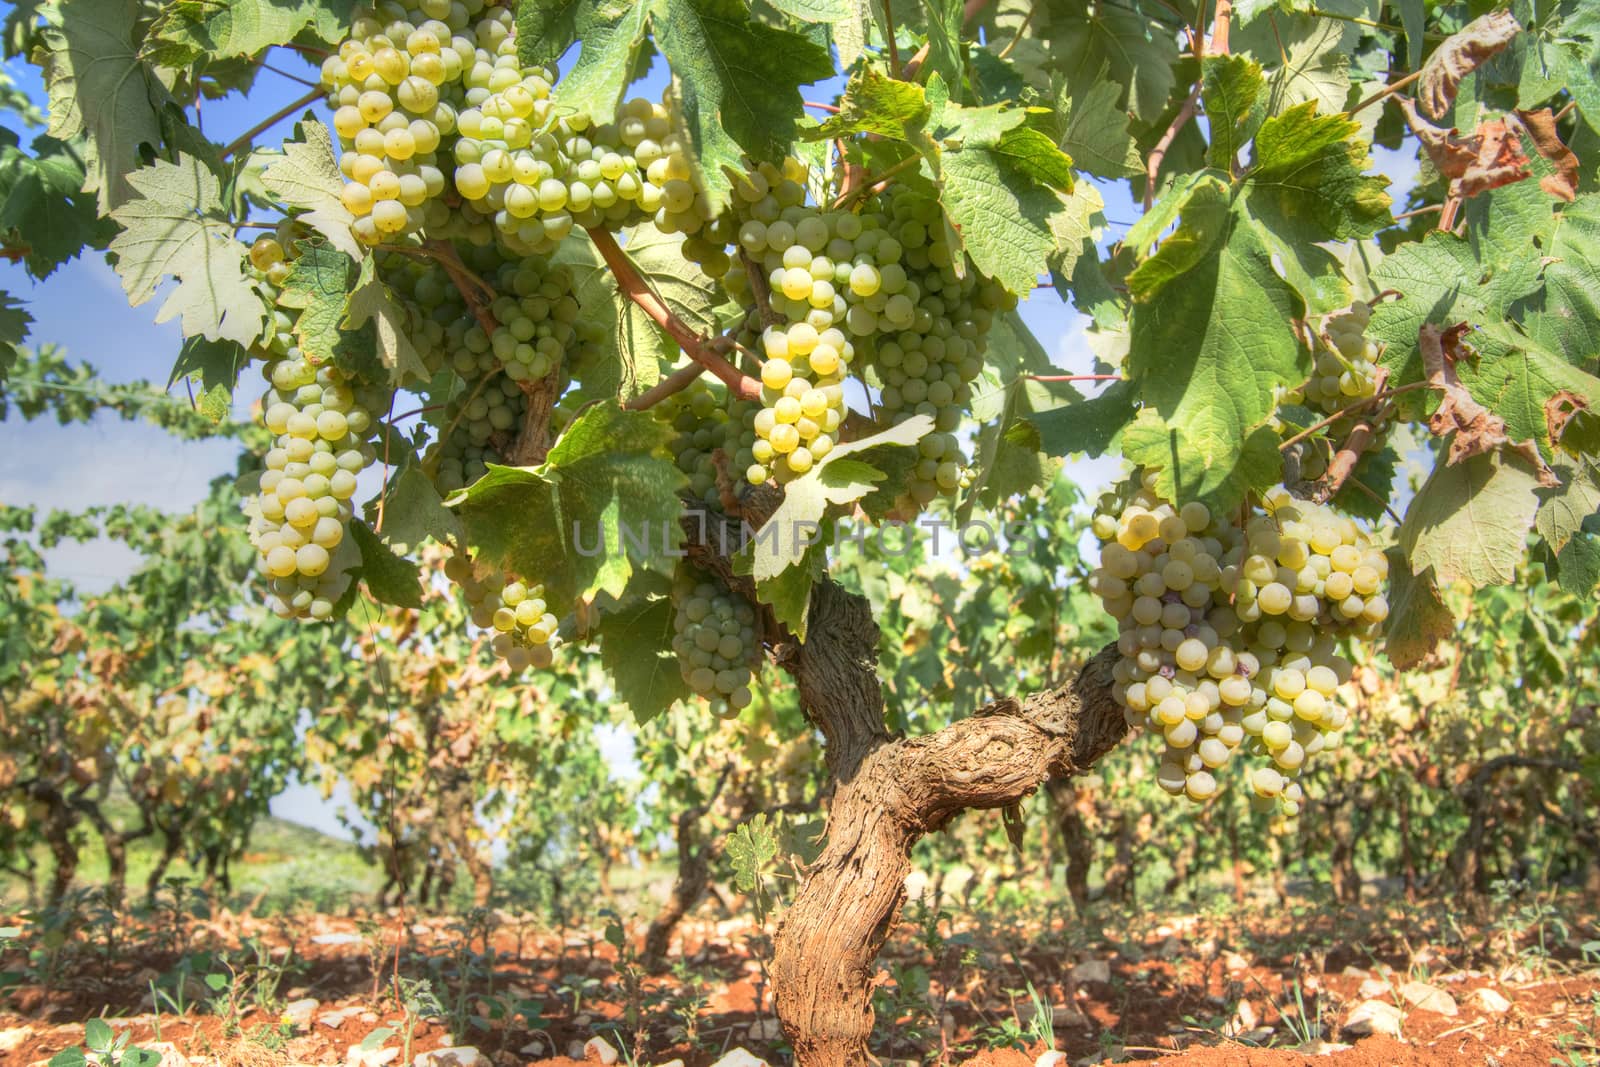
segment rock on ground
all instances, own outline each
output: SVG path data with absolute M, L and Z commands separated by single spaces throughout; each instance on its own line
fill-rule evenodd
M 1447 992 L 1439 987 L 1418 981 L 1404 983 L 1398 990 L 1400 997 L 1408 1003 L 1419 1009 L 1447 1016 L 1456 1016 L 1459 1010 L 1453 997 Z
M 1346 1036 L 1369 1036 L 1375 1034 L 1383 1034 L 1393 1037 L 1400 1036 L 1404 1015 L 1397 1006 L 1387 1001 L 1369 999 L 1357 1004 L 1346 1016 L 1342 1029 Z

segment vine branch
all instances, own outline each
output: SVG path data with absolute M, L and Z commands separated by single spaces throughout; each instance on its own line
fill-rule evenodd
M 757 380 L 741 373 L 672 312 L 638 272 L 628 257 L 608 231 L 598 228 L 591 228 L 586 231 L 615 277 L 620 292 L 642 310 L 677 342 L 686 355 L 726 384 L 733 393 L 745 399 L 760 398 L 761 386 Z
M 255 137 L 280 121 L 326 96 L 324 90 L 318 86 L 250 128 L 222 149 L 221 158 L 226 158 L 252 143 Z
M 654 386 L 623 404 L 624 410 L 635 411 L 646 410 L 688 387 L 705 373 L 705 368 L 698 363 L 690 362 L 663 379 Z

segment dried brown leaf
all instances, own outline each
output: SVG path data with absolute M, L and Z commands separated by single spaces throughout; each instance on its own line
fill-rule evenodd
M 1432 324 L 1424 324 L 1419 331 L 1419 348 L 1428 382 L 1441 394 L 1441 403 L 1428 421 L 1430 432 L 1440 437 L 1451 436 L 1446 464 L 1453 465 L 1498 448 L 1504 448 L 1525 458 L 1538 474 L 1540 484 L 1549 487 L 1560 486 L 1559 479 L 1544 461 L 1532 440 L 1513 443 L 1508 438 L 1504 420 L 1474 399 L 1454 371 L 1456 362 L 1469 356 L 1461 340 L 1471 328 L 1466 322 L 1442 329 Z
M 1566 390 L 1560 390 L 1545 403 L 1544 408 L 1548 431 L 1553 445 L 1559 445 L 1566 428 L 1571 419 L 1580 412 L 1588 409 L 1588 403 L 1573 392 Z
M 1550 195 L 1569 203 L 1575 200 L 1579 178 L 1580 163 L 1578 158 L 1560 138 L 1553 112 L 1548 107 L 1535 111 L 1519 110 L 1515 112 L 1535 150 L 1555 168 L 1555 172 L 1540 179 L 1540 186 Z
M 1522 29 L 1510 12 L 1502 10 L 1483 15 L 1469 23 L 1439 46 L 1423 65 L 1418 94 L 1424 113 L 1435 120 L 1443 118 L 1453 105 L 1462 80 L 1490 58 L 1506 48 Z
M 1441 175 L 1450 182 L 1450 195 L 1463 199 L 1526 179 L 1531 175 L 1530 162 L 1523 150 L 1518 132 L 1503 120 L 1486 121 L 1469 137 L 1459 137 L 1455 130 L 1446 130 L 1434 125 L 1421 115 L 1412 101 L 1402 98 L 1399 102 L 1410 126 Z

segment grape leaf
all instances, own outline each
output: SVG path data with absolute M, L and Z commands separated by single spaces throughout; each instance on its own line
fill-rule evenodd
M 834 23 L 846 19 L 851 12 L 852 5 L 851 0 L 767 0 L 773 8 L 799 20 L 812 23 Z M 843 65 L 848 66 L 850 62 L 846 60 Z
M 1129 129 L 1128 114 L 1119 106 L 1120 86 L 1103 75 L 1076 89 L 1063 85 L 1057 96 L 1057 113 L 1065 116 L 1057 140 L 1058 145 L 1080 169 L 1098 177 L 1114 180 L 1144 174 L 1145 168 L 1134 138 Z
M 840 111 L 816 127 L 802 131 L 801 136 L 807 140 L 826 140 L 865 132 L 930 147 L 924 127 L 931 115 L 931 106 L 921 85 L 889 77 L 867 66 L 852 76 L 839 102 Z
M 1333 115 L 1343 110 L 1350 86 L 1350 48 L 1345 39 L 1347 31 L 1356 28 L 1334 19 L 1298 15 L 1287 18 L 1275 18 L 1271 23 L 1277 29 L 1266 52 L 1254 54 L 1267 66 L 1277 65 L 1268 79 L 1267 111 L 1275 116 L 1308 101 L 1314 101 L 1323 114 Z
M 1203 64 L 1202 100 L 1204 112 L 1210 122 L 1211 141 L 1205 160 L 1212 167 L 1231 172 L 1243 147 L 1255 136 L 1265 112 L 1263 93 L 1265 82 L 1260 65 L 1245 56 L 1205 57 Z
M 24 260 L 30 274 L 37 279 L 47 278 L 59 265 L 76 256 L 85 245 L 102 241 L 114 228 L 98 219 L 93 199 L 81 192 L 87 174 L 73 146 L 43 134 L 32 140 L 33 157 L 13 148 L 0 159 L 0 187 L 5 191 L 0 207 L 0 231 L 16 231 L 26 249 Z
M 545 0 L 517 5 L 518 53 L 522 64 L 554 67 L 574 43 L 582 45 L 577 60 L 556 85 L 556 102 L 589 112 L 594 123 L 611 122 L 623 92 L 631 80 L 640 73 L 638 66 L 651 8 L 649 3 L 620 0 Z
M 656 45 L 672 68 L 678 86 L 680 109 L 713 213 L 726 205 L 730 186 L 723 167 L 739 171 L 747 154 L 757 160 L 781 159 L 794 139 L 801 102 L 798 86 L 833 76 L 833 62 L 826 49 L 800 35 L 755 22 L 741 0 L 650 0 L 651 24 Z
M 1591 597 L 1600 586 L 1600 537 L 1586 531 L 1573 537 L 1557 556 L 1558 582 L 1562 589 L 1576 596 Z
M 300 309 L 294 331 L 303 354 L 315 364 L 334 362 L 343 339 L 339 324 L 345 317 L 355 265 L 347 255 L 333 248 L 302 240 L 296 243 L 299 254 L 292 262 L 290 272 L 284 282 L 278 301 L 282 306 Z
M 193 66 L 202 61 L 239 56 L 253 56 L 272 46 L 288 44 L 308 27 L 318 40 L 337 44 L 346 33 L 353 13 L 354 0 L 178 0 L 165 6 L 149 32 L 142 51 L 147 58 L 161 66 L 179 68 Z
M 746 822 L 741 824 L 727 837 L 725 850 L 735 874 L 735 883 L 740 892 L 751 893 L 761 890 L 764 870 L 778 855 L 778 842 L 774 824 L 770 823 L 765 811 Z
M 963 0 L 922 0 L 928 48 L 925 66 L 929 72 L 942 78 L 946 85 L 959 88 L 964 80 L 964 67 L 961 45 L 965 17 Z
M 644 724 L 672 707 L 675 702 L 689 697 L 691 692 L 683 680 L 676 656 L 672 652 L 675 610 L 670 598 L 641 596 L 603 612 L 599 628 L 601 662 L 613 680 L 618 696 L 632 711 L 637 723 Z
M 1407 50 L 1407 68 L 1414 71 L 1419 69 L 1425 44 L 1426 0 L 1390 0 L 1390 5 L 1398 11 L 1406 40 Z
M 181 314 L 184 335 L 234 341 L 247 346 L 260 337 L 267 317 L 265 303 L 246 269 L 246 245 L 234 239 L 232 223 L 225 209 L 216 177 L 199 159 L 182 154 L 174 164 L 160 159 L 128 176 L 135 195 L 111 213 L 124 230 L 109 245 L 131 304 L 136 306 L 148 300 L 167 277 L 178 281 L 156 317 L 159 323 Z
M 1137 415 L 1135 390 L 1131 382 L 1117 381 L 1095 397 L 1032 414 L 1028 418 L 1038 430 L 1042 450 L 1053 457 L 1081 454 L 1098 457 L 1115 449 L 1122 431 Z
M 1388 596 L 1390 611 L 1384 634 L 1385 652 L 1396 669 L 1407 670 L 1421 663 L 1439 643 L 1454 634 L 1454 617 L 1439 595 L 1432 571 L 1427 569 L 1415 576 L 1403 560 L 1391 567 Z
M 1146 407 L 1122 436 L 1130 459 L 1163 467 L 1169 490 L 1180 484 L 1184 493 L 1216 494 L 1219 499 L 1234 499 L 1246 489 L 1262 487 L 1282 469 L 1275 444 L 1269 452 L 1260 431 L 1274 407 L 1277 388 L 1305 380 L 1310 363 L 1292 325 L 1304 313 L 1296 293 L 1277 273 L 1257 225 L 1235 205 L 1229 211 L 1214 178 L 1184 204 L 1178 229 L 1127 279 L 1134 297 L 1127 371 Z
M 1477 359 L 1458 361 L 1455 371 L 1474 399 L 1504 419 L 1507 438 L 1516 443 L 1534 439 L 1545 458 L 1553 454 L 1547 406 L 1555 395 L 1563 391 L 1585 406 L 1600 409 L 1600 380 L 1574 367 L 1560 357 L 1522 338 L 1506 323 L 1496 323 L 1469 336 Z
M 65 142 L 86 137 L 86 179 L 82 191 L 96 193 L 98 209 L 104 214 L 136 194 L 127 177 L 140 166 L 139 146 L 161 144 L 160 109 L 171 97 L 152 69 L 140 59 L 135 42 L 140 5 L 123 0 L 61 0 L 58 17 L 39 31 L 47 49 L 42 66 L 50 103 L 49 135 Z
M 1408 508 L 1398 536 L 1414 574 L 1432 567 L 1439 581 L 1465 580 L 1475 587 L 1512 582 L 1525 552 L 1525 540 L 1538 511 L 1538 478 L 1524 460 L 1501 452 L 1488 452 L 1454 465 L 1439 462 Z
M 383 535 L 390 543 L 414 549 L 430 538 L 442 545 L 458 543 L 463 536 L 462 526 L 453 511 L 445 507 L 437 489 L 418 465 L 408 463 L 390 482 L 384 501 L 384 520 Z
M 1053 56 L 1068 57 L 1066 72 L 1074 87 L 1087 86 L 1108 72 L 1111 83 L 1126 88 L 1125 105 L 1141 123 L 1153 123 L 1166 107 L 1176 81 L 1173 67 L 1178 58 L 1177 36 L 1169 29 L 1130 8 L 1117 5 L 1086 4 L 1083 0 L 1073 0 L 1058 6 L 1067 9 L 1053 14 L 1050 44 Z
M 350 230 L 355 216 L 345 207 L 341 196 L 345 182 L 338 168 L 331 132 L 320 121 L 308 117 L 299 124 L 297 133 L 301 140 L 285 143 L 281 157 L 266 165 L 261 178 L 263 185 L 297 215 L 297 219 L 328 239 L 333 247 L 355 259 L 361 259 L 365 252 Z
M 185 339 L 168 382 L 169 387 L 181 377 L 198 377 L 207 393 L 214 393 L 219 389 L 231 392 L 236 385 L 243 370 L 252 361 L 248 349 L 233 340 L 212 340 L 198 336 Z
M 1291 247 L 1328 239 L 1339 240 L 1369 237 L 1392 222 L 1387 178 L 1364 173 L 1371 162 L 1365 143 L 1359 139 L 1359 124 L 1338 114 L 1317 114 L 1317 104 L 1307 101 L 1263 122 L 1255 138 L 1255 164 L 1249 175 L 1250 211 Z
M 1201 499 L 1218 511 L 1236 507 L 1249 492 L 1262 490 L 1281 481 L 1283 468 L 1278 435 L 1267 426 L 1257 427 L 1220 451 L 1223 462 L 1194 448 L 1192 435 L 1164 420 L 1151 408 L 1146 408 L 1122 431 L 1120 442 L 1123 455 L 1129 462 L 1158 469 L 1157 490 L 1165 499 Z
M 348 331 L 357 331 L 368 324 L 372 325 L 376 358 L 388 373 L 390 382 L 399 383 L 411 378 L 422 380 L 428 378 L 426 368 L 409 338 L 409 326 L 402 304 L 377 274 L 374 257 L 366 256 L 361 259 L 358 273 L 348 298 L 346 320 L 342 327 Z
M 349 525 L 351 535 L 360 553 L 361 562 L 359 574 L 372 597 L 379 602 L 403 607 L 421 608 L 420 572 L 418 566 L 397 554 L 360 519 L 353 519 Z
M 1559 488 L 1540 491 L 1542 498 L 1535 520 L 1535 529 L 1559 556 L 1573 538 L 1581 533 L 1585 523 L 1600 512 L 1600 467 L 1592 456 L 1559 459 L 1551 466 L 1562 483 Z
M 645 412 L 626 412 L 604 403 L 588 408 L 565 430 L 541 466 L 525 468 L 491 466 L 488 474 L 452 500 L 471 542 L 490 560 L 512 572 L 546 584 L 554 602 L 570 602 L 573 598 L 599 589 L 620 597 L 631 576 L 645 567 L 671 570 L 663 540 L 676 547 L 682 534 L 677 525 L 683 506 L 677 494 L 687 480 L 672 462 L 657 453 L 674 437 L 672 428 Z
M 1527 241 L 1537 240 L 1545 246 L 1540 283 L 1527 299 L 1518 303 L 1514 313 L 1532 338 L 1553 351 L 1561 352 L 1569 363 L 1593 371 L 1600 367 L 1595 358 L 1600 349 L 1600 195 L 1589 194 L 1564 207 L 1558 215 L 1550 216 L 1548 197 L 1533 182 L 1527 182 L 1525 195 L 1546 210 L 1538 217 L 1539 230 L 1522 238 Z M 1510 188 L 1494 193 L 1495 198 L 1510 199 Z
M 18 357 L 18 347 L 28 335 L 29 327 L 34 320 L 29 312 L 7 292 L 0 290 L 0 383 L 5 379 Z

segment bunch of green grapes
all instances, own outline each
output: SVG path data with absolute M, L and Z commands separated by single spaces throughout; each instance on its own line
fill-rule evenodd
M 503 263 L 495 277 L 499 296 L 490 307 L 499 326 L 488 342 L 491 351 L 512 381 L 530 381 L 546 376 L 559 367 L 581 365 L 588 357 L 587 349 L 594 339 L 580 324 L 581 309 L 574 293 L 570 273 L 563 267 L 553 267 L 540 258 L 527 258 Z
M 711 576 L 686 564 L 680 567 L 672 595 L 675 609 L 673 649 L 678 658 L 682 678 L 691 689 L 710 702 L 711 710 L 721 718 L 736 717 L 752 700 L 750 684 L 762 653 L 755 628 L 755 613 L 747 601 L 734 597 Z
M 264 359 L 280 359 L 286 356 L 296 343 L 294 331 L 297 319 L 286 310 L 276 306 L 276 298 L 292 270 L 292 261 L 286 257 L 285 247 L 276 234 L 262 234 L 252 242 L 248 255 L 252 275 L 257 278 L 271 295 L 273 304 L 272 334 L 269 339 L 259 344 L 255 354 Z
M 440 492 L 447 494 L 471 485 L 486 474 L 490 463 L 505 464 L 505 451 L 521 424 L 526 407 L 526 396 L 519 384 L 495 369 L 476 379 L 469 379 L 470 387 L 448 403 L 438 415 L 440 435 L 425 462 L 434 472 L 433 480 Z
M 405 335 L 411 342 L 430 377 L 436 375 L 449 366 L 463 331 L 472 321 L 461 295 L 442 266 L 436 260 L 397 253 L 380 253 L 378 260 L 378 273 L 397 298 L 400 307 L 406 315 Z
M 709 214 L 704 196 L 695 185 L 693 168 L 663 105 L 639 97 L 626 102 L 611 123 L 596 126 L 587 113 L 553 115 L 549 98 L 554 71 L 531 67 L 521 81 L 493 94 L 459 115 L 454 178 L 456 189 L 476 215 L 490 219 L 510 248 L 526 253 L 549 251 L 576 226 L 618 229 L 651 219 L 666 232 L 697 233 Z
M 381 400 L 373 391 L 353 387 L 348 378 L 331 366 L 316 367 L 291 348 L 289 356 L 266 363 L 262 371 L 271 385 L 262 402 L 262 422 L 275 438 L 258 481 L 258 492 L 246 501 L 251 537 L 273 594 L 268 604 L 279 616 L 327 619 L 349 581 L 345 576 L 329 574 L 332 555 L 344 539 L 353 510 L 350 501 L 357 487 L 357 475 L 376 458 L 366 438 Z
M 1296 779 L 1309 757 L 1338 745 L 1350 714 L 1337 700 L 1337 688 L 1351 677 L 1351 663 L 1338 653 L 1341 638 L 1375 638 L 1388 611 L 1380 590 L 1388 569 L 1385 557 L 1349 519 L 1275 489 L 1266 495 L 1262 512 L 1241 526 L 1214 515 L 1198 500 L 1176 507 L 1155 493 L 1155 473 L 1147 471 L 1140 480 L 1102 498 L 1092 526 L 1102 545 L 1101 564 L 1091 578 L 1091 588 L 1120 626 L 1114 692 L 1131 725 L 1160 733 L 1165 747 L 1156 779 L 1165 790 L 1203 802 L 1217 793 L 1216 773 L 1240 749 L 1263 760 L 1248 776 L 1257 799 L 1296 815 L 1304 794 Z
M 505 660 L 514 674 L 532 666 L 543 670 L 551 665 L 555 649 L 560 643 L 557 617 L 549 611 L 543 585 L 530 585 L 493 572 L 477 577 L 471 562 L 457 554 L 445 564 L 446 577 L 461 587 L 468 601 L 470 617 L 474 625 L 495 631 L 490 645 L 495 654 Z
M 677 433 L 671 447 L 677 467 L 688 477 L 690 492 L 704 503 L 721 508 L 715 453 L 725 450 L 732 424 L 721 390 L 703 381 L 697 381 L 688 388 L 671 396 L 661 405 L 663 418 L 669 422 Z
M 322 64 L 321 79 L 334 112 L 333 125 L 344 149 L 338 164 L 347 181 L 341 199 L 357 218 L 352 228 L 357 238 L 370 245 L 433 225 L 445 225 L 451 213 L 440 199 L 449 186 L 440 153 L 445 139 L 457 131 L 458 111 L 478 93 L 485 95 L 522 79 L 516 60 L 512 8 L 479 0 L 424 0 L 416 6 L 386 0 L 352 22 L 350 37 Z
M 1305 403 L 1325 414 L 1335 414 L 1361 399 L 1376 396 L 1379 349 L 1364 335 L 1371 318 L 1371 305 L 1357 301 L 1350 309 L 1328 316 L 1315 346 L 1313 374 L 1300 391 Z

